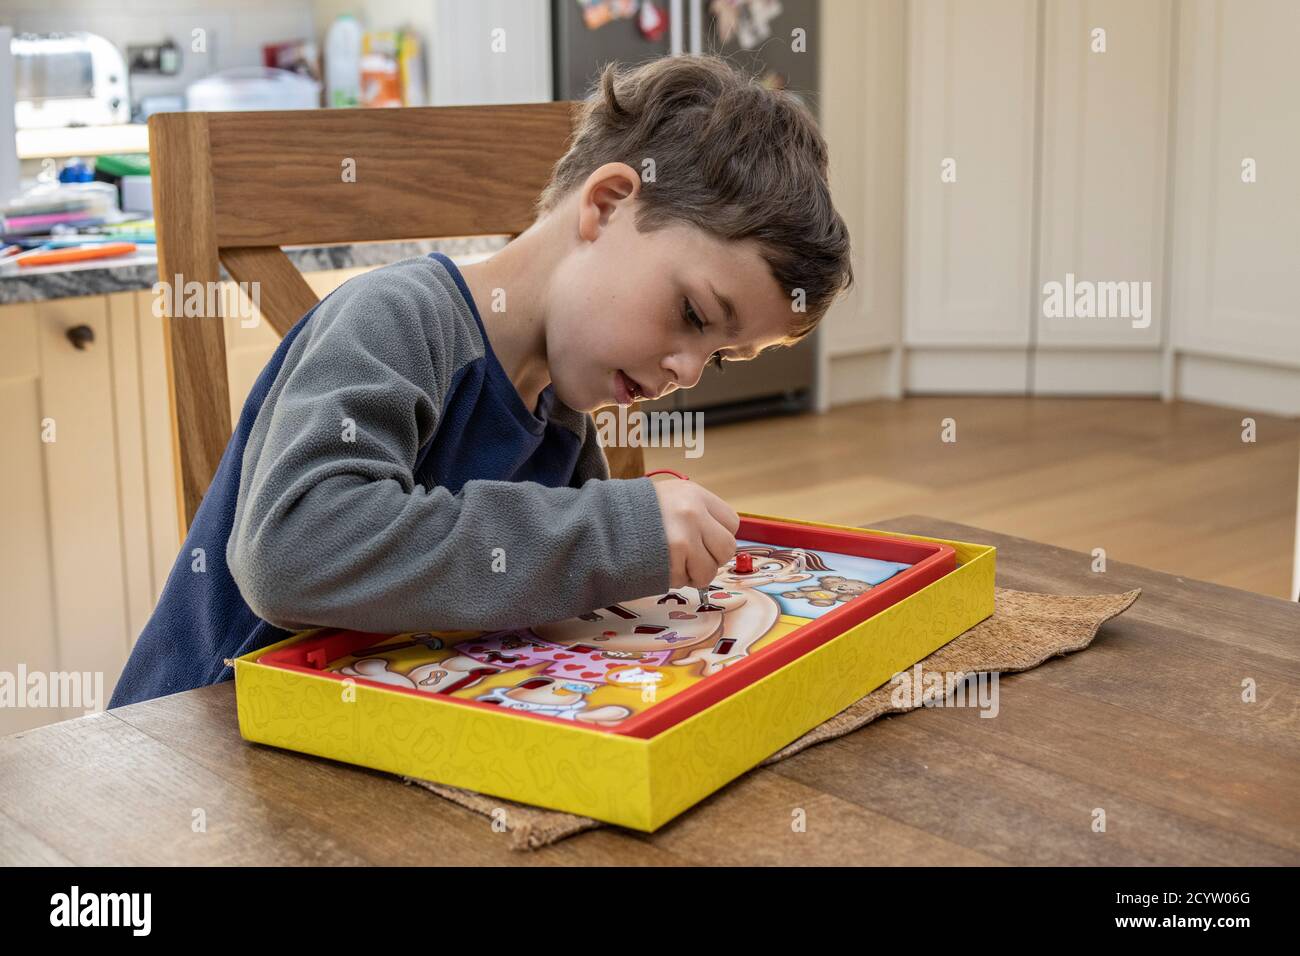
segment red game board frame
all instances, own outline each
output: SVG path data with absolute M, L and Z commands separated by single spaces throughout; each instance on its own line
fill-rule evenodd
M 956 553 L 949 545 L 870 533 L 822 528 L 768 519 L 742 517 L 736 538 L 784 547 L 827 551 L 913 565 L 880 584 L 721 671 L 613 727 L 578 724 L 587 729 L 648 739 L 789 663 L 956 569 Z M 345 630 L 331 630 L 261 655 L 258 663 L 341 681 L 346 677 L 324 669 L 328 663 L 393 635 Z M 412 694 L 431 701 L 501 710 L 496 704 L 399 687 L 349 675 L 347 680 L 395 692 Z M 573 720 L 532 713 L 519 716 L 574 726 Z

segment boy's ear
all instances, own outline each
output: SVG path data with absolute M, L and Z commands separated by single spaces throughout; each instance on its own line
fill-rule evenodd
M 578 195 L 579 232 L 584 239 L 593 240 L 606 225 L 616 209 L 638 195 L 641 182 L 635 170 L 625 163 L 615 162 L 602 165 L 588 177 Z

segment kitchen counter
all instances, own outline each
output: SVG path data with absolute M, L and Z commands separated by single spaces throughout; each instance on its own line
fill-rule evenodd
M 106 126 L 87 126 L 56 128 L 18 129 L 15 135 L 16 151 L 20 160 L 34 160 L 50 158 L 88 157 L 119 153 L 148 153 L 148 133 L 146 123 Z
M 14 265 L 0 268 L 0 305 L 97 295 L 151 288 L 158 280 L 157 261 L 151 247 L 143 246 L 138 254 L 106 260 L 27 268 Z M 402 259 L 438 251 L 456 260 L 479 258 L 491 254 L 505 244 L 507 238 L 494 236 L 376 243 L 363 243 L 314 247 L 284 247 L 289 258 L 301 272 L 319 272 L 388 264 Z M 229 278 L 223 269 L 223 278 Z

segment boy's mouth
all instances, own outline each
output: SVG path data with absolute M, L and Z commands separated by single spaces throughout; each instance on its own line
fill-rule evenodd
M 643 396 L 644 392 L 640 385 L 621 370 L 615 370 L 615 398 L 618 405 L 630 405 L 638 398 Z

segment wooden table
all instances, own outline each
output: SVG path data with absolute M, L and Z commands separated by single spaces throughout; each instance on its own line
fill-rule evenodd
M 1111 561 L 1105 574 L 1091 573 L 1091 556 L 923 516 L 906 516 L 873 527 L 997 545 L 999 585 L 1025 590 L 1077 594 L 1145 589 L 1136 606 L 1103 627 L 1090 649 L 1002 679 L 999 716 L 986 720 L 973 708 L 928 709 L 888 718 L 741 778 L 651 836 L 606 826 L 534 853 L 513 852 L 485 818 L 386 774 L 245 742 L 239 737 L 231 682 L 0 738 L 0 863 L 107 864 L 919 864 L 1297 864 L 1300 860 L 1300 668 L 1300 605 Z M 1258 702 L 1242 703 L 1242 682 L 1256 681 Z M 794 808 L 806 811 L 807 832 L 792 832 Z M 1091 829 L 1095 807 L 1106 812 L 1106 833 Z M 207 831 L 193 832 L 200 812 Z

